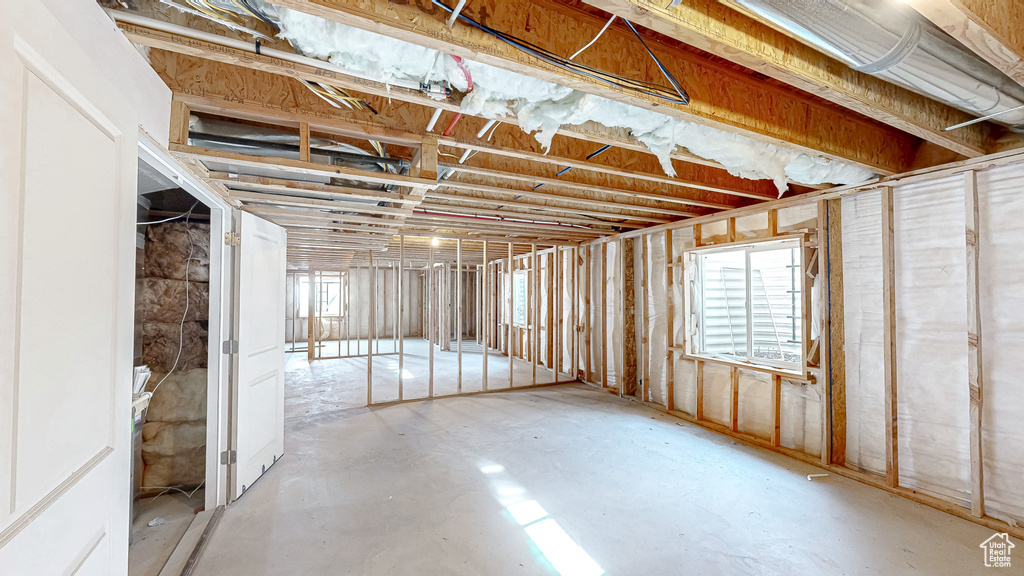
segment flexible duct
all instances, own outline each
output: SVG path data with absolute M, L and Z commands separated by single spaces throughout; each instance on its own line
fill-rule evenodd
M 1024 104 L 1024 88 L 972 53 L 909 7 L 890 0 L 819 0 L 813 3 L 802 0 L 726 0 L 731 4 L 793 34 L 804 42 L 840 60 L 855 70 L 872 75 L 972 114 L 986 116 L 997 114 L 991 120 L 1015 128 L 1024 128 L 1024 110 L 1012 110 Z

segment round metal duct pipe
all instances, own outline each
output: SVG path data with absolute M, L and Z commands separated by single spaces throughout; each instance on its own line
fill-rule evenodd
M 817 49 L 845 63 L 855 70 L 872 75 L 975 115 L 986 116 L 997 114 L 991 121 L 1024 130 L 1024 109 L 1012 110 L 1024 105 L 1024 88 L 972 53 L 909 7 L 892 0 L 755 0 L 725 0 L 728 4 L 784 30 Z

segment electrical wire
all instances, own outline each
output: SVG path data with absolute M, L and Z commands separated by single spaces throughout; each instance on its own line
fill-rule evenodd
M 650 82 L 627 78 L 578 63 L 509 34 L 496 30 L 474 20 L 460 12 L 457 19 L 478 30 L 494 37 L 518 49 L 547 63 L 572 72 L 595 79 L 615 87 L 658 98 L 674 104 L 688 105 L 689 97 L 684 89 L 647 46 L 639 34 L 628 20 L 623 19 L 638 38 L 670 83 L 671 88 Z M 431 0 L 433 4 L 452 14 L 454 10 L 439 0 Z
M 154 395 L 163 382 L 174 372 L 180 359 L 183 347 L 183 326 L 189 310 L 189 299 L 190 295 L 189 274 L 192 259 L 194 252 L 194 245 L 188 225 L 190 215 L 199 202 L 198 199 L 185 215 L 185 231 L 189 241 L 189 253 L 185 267 L 185 308 L 179 326 L 179 348 L 174 362 L 171 368 L 150 392 Z
M 179 219 L 190 215 L 195 205 L 188 211 L 178 215 L 165 219 L 156 221 L 142 222 L 137 222 L 136 225 L 146 225 L 163 223 Z
M 593 39 L 588 43 L 571 56 L 570 55 L 569 60 L 574 60 L 577 56 L 583 52 L 596 42 L 604 33 L 609 27 L 612 23 L 617 17 L 616 15 L 613 15 L 607 22 Z

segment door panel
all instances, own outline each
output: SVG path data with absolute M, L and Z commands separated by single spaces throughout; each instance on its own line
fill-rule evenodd
M 286 233 L 283 228 L 242 211 L 239 218 L 240 240 L 238 255 L 238 340 L 239 344 L 235 414 L 236 462 L 234 478 L 234 498 L 241 496 L 284 453 L 284 339 L 286 252 Z
M 0 413 L 0 574 L 119 574 L 127 571 L 130 439 L 130 391 L 132 348 L 134 212 L 138 126 L 134 110 L 50 15 L 36 1 L 12 4 L 13 13 L 0 20 L 0 179 Z

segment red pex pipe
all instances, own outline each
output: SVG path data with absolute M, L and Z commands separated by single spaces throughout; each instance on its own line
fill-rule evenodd
M 473 91 L 473 83 L 470 71 L 463 61 L 464 60 L 460 57 L 452 55 L 451 56 L 465 76 L 467 81 L 467 95 Z M 449 136 L 456 125 L 462 116 L 462 113 L 457 113 L 442 134 L 444 136 Z

